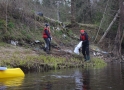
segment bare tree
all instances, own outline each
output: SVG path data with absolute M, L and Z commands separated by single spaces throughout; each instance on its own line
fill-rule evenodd
M 108 5 L 109 0 L 108 0 L 104 11 L 103 16 L 100 23 L 96 36 L 94 42 L 96 41 L 98 34 L 101 28 L 101 26 L 103 22 L 105 15 Z
M 75 20 L 75 1 L 77 0 L 71 0 L 71 22 L 73 25 L 76 21 Z
M 120 10 L 119 9 L 112 21 L 107 29 L 102 37 L 99 41 L 98 44 L 102 42 L 105 37 L 111 28 L 113 24 L 116 20 L 118 16 Z
M 123 30 L 124 20 L 124 16 L 123 18 L 124 14 L 124 4 L 123 0 L 119 0 L 120 16 L 119 19 L 118 28 L 116 36 L 115 41 L 113 52 L 116 57 L 121 61 L 122 60 L 121 57 L 121 44 L 122 42 L 121 41 L 123 37 Z
M 7 14 L 8 10 L 8 0 L 6 0 L 6 30 L 5 32 L 7 32 L 7 31 L 8 19 L 7 18 L 8 18 Z

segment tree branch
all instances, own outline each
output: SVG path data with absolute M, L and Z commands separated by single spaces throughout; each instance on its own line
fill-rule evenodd
M 114 18 L 107 29 L 102 37 L 99 41 L 98 44 L 102 42 L 102 41 L 105 37 L 113 24 L 116 20 L 118 16 L 119 12 L 120 14 L 120 9 L 119 9 Z

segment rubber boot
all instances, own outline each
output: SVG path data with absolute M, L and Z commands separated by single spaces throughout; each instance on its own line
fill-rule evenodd
M 86 57 L 86 61 L 89 62 L 90 60 L 90 56 L 88 54 Z
M 46 51 L 46 48 L 44 46 L 43 50 Z
M 84 57 L 84 61 L 87 61 L 87 58 L 85 54 Z
M 90 56 L 88 54 L 87 56 L 87 60 L 90 60 Z
M 45 53 L 50 54 L 50 51 L 48 50 L 45 51 L 47 52 Z

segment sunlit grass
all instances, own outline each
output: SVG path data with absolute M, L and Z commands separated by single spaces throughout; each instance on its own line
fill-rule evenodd
M 64 66 L 65 67 L 70 67 L 73 66 L 71 67 L 80 66 L 83 64 L 79 62 L 81 61 L 75 58 L 70 58 L 70 60 L 68 60 L 64 57 L 47 56 L 45 55 L 34 56 L 28 55 L 24 57 L 21 57 L 19 53 L 14 54 L 16 53 L 14 53 L 11 57 L 5 60 L 1 60 L 1 65 L 4 66 L 9 67 L 7 66 L 11 67 L 15 67 L 22 66 L 27 68 L 31 68 L 36 66 L 35 65 L 39 66 L 42 65 L 46 65 L 56 68 L 54 69 L 60 68 Z
M 86 67 L 90 67 L 98 69 L 100 68 L 104 68 L 107 64 L 105 61 L 100 58 L 94 57 L 89 61 L 85 62 L 84 65 Z

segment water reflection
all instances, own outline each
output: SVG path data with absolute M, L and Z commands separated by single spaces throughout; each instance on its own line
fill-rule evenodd
M 82 74 L 79 70 L 76 70 L 74 74 L 76 87 L 76 90 L 82 90 L 82 88 L 83 82 L 81 81 L 83 81 Z
M 7 90 L 7 88 L 12 87 L 10 88 L 17 87 L 18 87 L 22 85 L 24 77 L 18 77 L 14 78 L 8 78 L 0 79 L 0 90 Z
M 90 73 L 88 69 L 85 69 L 85 71 L 84 69 L 82 73 L 83 77 L 83 89 L 81 90 L 89 90 L 90 88 Z
M 121 66 L 121 70 L 123 82 L 123 86 L 124 84 L 124 63 L 122 63 Z
M 3 85 L 4 86 L 0 85 L 0 90 L 6 90 L 7 87 Z
M 108 64 L 108 66 L 103 68 L 98 69 L 94 68 L 86 68 L 66 69 L 53 71 L 37 73 L 38 72 L 31 73 L 27 73 L 22 83 L 21 83 L 16 86 L 9 84 L 9 86 L 4 83 L 0 83 L 0 90 L 35 90 L 124 90 L 124 64 L 122 65 L 115 63 L 110 63 L 112 64 Z M 12 83 L 15 83 L 16 85 L 16 80 Z M 0 82 L 2 82 L 1 80 Z
M 22 85 L 24 77 L 17 77 L 15 78 L 6 78 L 0 79 L 0 83 L 1 85 L 10 86 L 18 86 Z
M 45 86 L 44 90 L 52 90 L 52 83 L 51 82 L 47 82 Z

